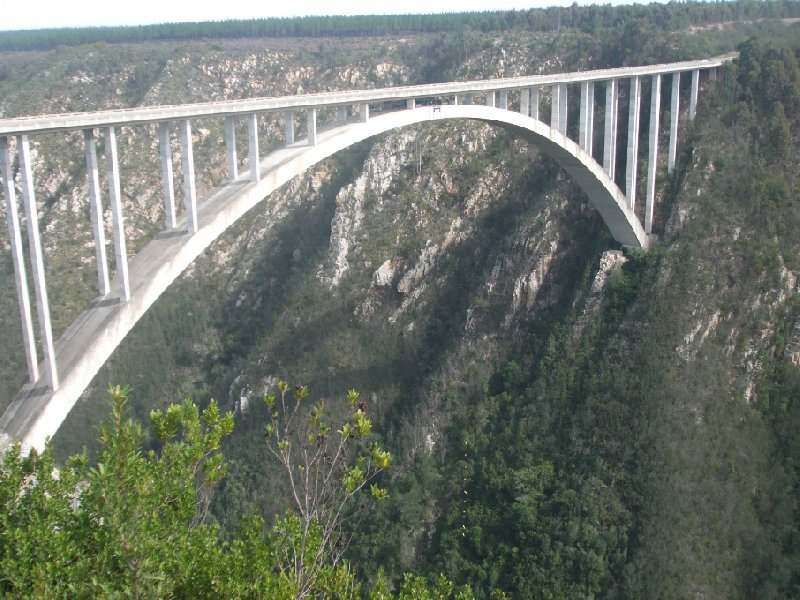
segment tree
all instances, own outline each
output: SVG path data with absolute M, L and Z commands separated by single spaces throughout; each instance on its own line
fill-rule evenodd
M 363 452 L 371 427 L 355 391 L 348 394 L 354 413 L 339 431 L 337 443 L 322 446 L 336 450 L 335 460 L 321 460 L 315 473 L 328 473 L 331 492 L 314 496 L 317 512 L 289 513 L 268 530 L 260 516 L 242 518 L 242 527 L 229 542 L 220 542 L 218 525 L 204 522 L 211 488 L 225 475 L 226 463 L 220 451 L 220 441 L 234 429 L 232 413 L 222 414 L 213 400 L 202 412 L 191 400 L 150 414 L 159 448 L 144 450 L 142 427 L 125 416 L 128 389 L 111 387 L 112 415 L 99 431 L 101 447 L 96 465 L 91 468 L 85 452 L 71 457 L 62 468 L 56 467 L 49 444 L 41 454 L 24 452 L 18 444 L 8 448 L 0 464 L 0 597 L 93 598 L 264 598 L 286 600 L 305 597 L 359 599 L 362 587 L 342 556 L 343 549 L 329 547 L 340 536 L 346 502 L 392 462 L 389 454 L 372 445 L 366 457 Z M 469 598 L 468 590 L 458 590 L 443 576 L 429 587 L 426 579 L 408 575 L 399 598 Z M 329 435 L 318 404 L 308 422 Z M 303 411 L 294 406 L 287 422 L 297 424 Z M 307 388 L 295 389 L 296 404 L 307 396 Z M 383 585 L 375 592 L 380 599 L 393 597 Z M 295 456 L 291 442 L 278 456 Z M 372 496 L 383 497 L 387 492 L 373 485 Z M 287 386 L 282 383 L 280 405 L 285 406 Z M 298 494 L 304 489 L 301 480 L 293 473 Z
M 123 416 L 129 391 L 118 386 L 110 390 L 113 406 L 111 419 L 100 428 L 101 448 L 96 466 L 89 468 L 86 453 L 71 457 L 63 470 L 55 466 L 49 445 L 41 455 L 33 451 L 27 455 L 16 445 L 4 456 L 0 479 L 0 590 L 4 593 L 56 597 L 132 595 L 136 598 L 172 596 L 183 581 L 189 580 L 197 542 L 205 546 L 208 538 L 216 534 L 215 528 L 200 527 L 207 507 L 208 489 L 223 476 L 226 468 L 218 447 L 222 438 L 233 430 L 232 414 L 222 416 L 214 401 L 202 412 L 190 401 L 168 407 L 167 412 L 153 411 L 152 420 L 161 445 L 159 450 L 143 451 L 141 426 Z
M 281 381 L 277 385 L 278 393 L 269 393 L 263 398 L 270 412 L 270 422 L 265 429 L 268 448 L 282 466 L 286 474 L 297 520 L 287 518 L 281 526 L 291 526 L 286 539 L 296 539 L 298 543 L 284 545 L 286 552 L 279 558 L 282 569 L 293 571 L 300 597 L 305 597 L 313 588 L 325 565 L 338 565 L 352 538 L 352 532 L 363 517 L 366 506 L 363 502 L 356 509 L 350 501 L 368 485 L 371 496 L 376 499 L 384 499 L 388 492 L 373 482 L 379 474 L 391 465 L 392 455 L 370 439 L 372 424 L 367 415 L 367 403 L 359 400 L 359 393 L 351 389 L 347 396 L 350 415 L 335 432 L 329 423 L 324 401 L 320 401 L 309 411 L 304 408 L 308 393 L 308 387 L 298 385 L 290 396 L 288 383 Z M 345 530 L 344 524 L 350 520 L 356 521 Z

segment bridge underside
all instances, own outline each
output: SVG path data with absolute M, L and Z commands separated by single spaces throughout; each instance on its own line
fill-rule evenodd
M 445 105 L 424 107 L 381 115 L 364 122 L 351 122 L 317 133 L 316 146 L 301 141 L 271 153 L 260 162 L 261 179 L 255 183 L 244 177 L 215 191 L 197 206 L 198 227 L 196 233 L 189 233 L 186 215 L 179 219 L 176 230 L 159 235 L 129 261 L 130 297 L 126 302 L 112 295 L 97 299 L 75 321 L 55 345 L 55 356 L 62 382 L 54 393 L 44 377 L 22 389 L 0 420 L 0 431 L 29 447 L 42 449 L 46 439 L 55 433 L 82 393 L 111 354 L 139 319 L 175 279 L 215 240 L 236 221 L 279 187 L 323 159 L 358 142 L 390 130 L 422 122 L 452 119 L 469 119 L 483 121 L 511 130 L 551 157 L 573 177 L 600 213 L 616 240 L 627 246 L 646 247 L 647 236 L 637 218 L 627 206 L 624 195 L 598 164 L 577 144 L 544 123 L 511 111 L 479 105 Z

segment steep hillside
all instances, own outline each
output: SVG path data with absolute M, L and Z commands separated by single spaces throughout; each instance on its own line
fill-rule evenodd
M 579 189 L 554 164 L 503 131 L 468 123 L 411 127 L 369 140 L 328 160 L 278 191 L 215 244 L 148 312 L 87 390 L 54 442 L 61 455 L 80 449 L 109 408 L 104 391 L 110 381 L 133 386 L 133 413 L 144 420 L 151 409 L 189 395 L 202 403 L 213 397 L 236 414 L 237 427 L 226 451 L 231 468 L 214 501 L 213 513 L 230 532 L 245 512 L 283 513 L 287 504 L 263 444 L 263 393 L 279 378 L 309 385 L 315 397 L 331 398 L 357 387 L 398 464 L 386 481 L 393 494 L 370 515 L 351 547 L 351 558 L 369 581 L 381 566 L 391 578 L 409 568 L 471 584 L 481 598 L 497 587 L 517 597 L 786 597 L 797 593 L 797 465 L 798 319 L 798 78 L 796 51 L 768 51 L 751 43 L 741 64 L 723 73 L 715 89 L 705 89 L 698 121 L 679 132 L 685 149 L 675 175 L 659 178 L 658 246 L 645 254 L 619 250 Z M 461 79 L 573 70 L 727 50 L 748 32 L 768 30 L 783 43 L 796 37 L 796 26 L 752 24 L 750 30 L 676 32 L 665 37 L 639 22 L 622 24 L 609 38 L 573 32 L 379 38 L 203 42 L 81 46 L 54 53 L 2 54 L 9 77 L 0 83 L 0 109 L 6 115 L 396 85 L 452 76 Z M 80 140 L 45 135 L 35 141 L 35 163 L 56 329 L 61 331 L 93 295 L 92 249 Z M 154 234 L 162 217 L 156 135 L 133 127 L 121 149 L 124 199 L 132 253 Z M 0 317 L 9 340 L 0 351 L 0 407 L 25 380 L 9 261 L 5 248 L 0 256 Z M 199 191 L 223 180 L 220 122 L 197 122 L 195 143 Z M 263 119 L 260 132 L 267 148 L 282 140 L 282 120 Z

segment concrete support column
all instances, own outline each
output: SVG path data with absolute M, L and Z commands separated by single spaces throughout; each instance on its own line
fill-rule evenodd
M 679 111 L 680 87 L 680 72 L 672 73 L 672 83 L 670 113 L 670 134 L 668 150 L 668 172 L 673 172 L 676 161 L 677 139 L 678 133 Z
M 464 104 L 466 105 L 470 105 L 474 104 L 474 93 L 466 93 L 464 99 Z
M 187 118 L 179 122 L 181 146 L 183 178 L 184 203 L 187 216 L 187 225 L 189 234 L 195 233 L 198 228 L 195 174 L 193 155 L 193 144 L 190 121 Z
M 406 100 L 406 108 L 410 110 L 412 110 L 416 108 L 415 98 L 410 98 Z
M 23 201 L 27 224 L 29 247 L 29 254 L 37 305 L 37 313 L 46 366 L 51 390 L 56 391 L 59 386 L 59 381 L 56 363 L 49 305 L 46 287 L 45 274 L 38 222 L 38 212 L 35 199 L 31 166 L 29 141 L 27 135 L 21 135 L 16 138 L 20 167 Z
M 534 87 L 530 89 L 530 115 L 532 119 L 539 120 L 539 87 Z
M 567 83 L 559 84 L 559 112 L 560 110 L 559 119 L 559 132 L 566 136 L 567 135 L 568 103 L 568 98 Z
M 197 190 L 194 178 L 194 153 L 192 149 L 192 126 L 188 119 L 184 119 L 180 121 L 179 127 L 181 132 L 181 164 L 183 168 L 183 201 L 186 212 L 186 220 L 189 233 L 195 233 L 197 230 Z
M 652 225 L 655 195 L 655 184 L 657 169 L 659 128 L 660 118 L 661 90 L 661 74 L 656 74 L 652 78 L 650 111 L 648 173 L 645 212 L 645 232 L 648 234 L 652 233 Z
M 260 164 L 259 147 L 258 132 L 257 115 L 254 113 L 248 115 L 248 148 L 250 172 L 250 180 L 256 182 L 260 180 Z
M 521 89 L 520 92 L 520 100 L 519 111 L 522 115 L 526 116 L 530 115 L 530 89 Z
M 487 97 L 486 102 L 487 106 L 494 107 L 498 106 L 498 91 L 492 91 L 487 93 Z
M 500 90 L 497 94 L 497 101 L 498 99 L 497 107 L 506 110 L 508 109 L 508 90 Z
M 27 362 L 29 382 L 34 383 L 39 379 L 38 360 L 34 335 L 27 279 L 24 263 L 23 248 L 18 215 L 14 182 L 14 176 L 7 137 L 0 137 L 0 174 L 3 180 L 3 188 L 6 204 L 7 219 L 12 258 L 14 266 L 15 280 L 22 327 L 23 341 Z
M 592 155 L 594 115 L 594 82 L 582 82 L 581 87 L 580 119 L 579 124 L 579 144 L 590 156 Z
M 365 123 L 369 120 L 369 103 L 362 103 L 360 106 L 360 122 Z
M 709 76 L 709 81 L 714 82 L 716 82 L 717 78 L 717 68 L 715 67 L 711 67 L 708 74 Z
M 613 180 L 615 176 L 616 164 L 616 153 L 618 118 L 618 84 L 617 80 L 611 80 L 606 83 L 605 117 L 604 130 L 604 141 L 603 160 L 604 170 L 609 176 Z
M 691 86 L 690 101 L 690 110 L 689 115 L 691 121 L 695 120 L 698 99 L 699 81 L 699 76 L 700 72 L 698 68 L 692 72 Z
M 107 163 L 107 175 L 109 190 L 109 196 L 112 213 L 112 226 L 115 250 L 116 267 L 119 280 L 119 293 L 121 300 L 126 301 L 130 299 L 130 289 L 128 273 L 128 265 L 123 215 L 121 201 L 121 193 L 118 161 L 115 130 L 112 125 L 106 129 L 105 139 Z
M 285 126 L 285 142 L 287 146 L 293 144 L 295 141 L 295 129 L 294 112 L 290 110 L 286 110 L 284 114 Z
M 459 105 L 459 98 L 457 94 L 453 95 L 453 105 L 455 105 L 455 106 Z
M 235 137 L 235 125 L 233 116 L 225 116 L 225 135 L 228 173 L 230 181 L 236 181 L 238 178 L 238 161 Z
M 308 144 L 312 146 L 316 145 L 317 141 L 317 108 L 311 108 L 307 110 L 307 124 Z
M 171 149 L 168 122 L 160 122 L 158 125 L 162 174 L 162 183 L 165 211 L 165 228 L 168 232 L 176 228 L 176 215 L 174 197 L 172 154 Z
M 347 119 L 347 106 L 341 105 L 336 107 L 336 122 L 345 122 Z
M 551 86 L 551 112 L 550 127 L 558 131 L 560 130 L 559 123 L 561 112 L 559 105 L 561 97 L 558 84 Z
M 103 211 L 102 207 L 95 136 L 93 129 L 88 129 L 84 132 L 84 143 L 90 201 L 90 215 L 92 223 L 98 278 L 98 291 L 100 296 L 106 296 L 110 291 L 110 287 L 105 244 L 105 234 L 103 224 Z
M 626 173 L 626 195 L 629 209 L 633 209 L 635 205 L 635 199 L 637 176 L 638 146 L 640 119 L 641 93 L 641 80 L 639 76 L 633 76 L 630 85 L 629 110 L 628 141 L 627 150 Z

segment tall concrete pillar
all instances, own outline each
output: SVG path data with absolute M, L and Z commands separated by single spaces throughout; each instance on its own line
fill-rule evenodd
M 362 103 L 360 106 L 360 122 L 365 123 L 369 120 L 369 103 Z
M 519 111 L 522 115 L 526 116 L 530 115 L 530 89 L 521 89 L 519 93 L 520 97 Z
M 453 105 L 455 105 L 455 106 L 459 105 L 459 98 L 457 94 L 453 95 Z
M 107 162 L 107 175 L 109 190 L 109 197 L 112 214 L 112 228 L 114 241 L 117 276 L 119 280 L 119 294 L 122 301 L 130 300 L 130 289 L 128 273 L 128 265 L 123 215 L 122 210 L 120 181 L 115 129 L 112 125 L 106 129 L 105 141 Z
M 406 100 L 406 108 L 410 110 L 412 110 L 416 108 L 415 98 L 410 98 Z
M 22 327 L 23 340 L 30 383 L 35 383 L 39 379 L 38 360 L 34 335 L 27 279 L 24 263 L 24 259 L 14 183 L 14 176 L 7 137 L 0 137 L 0 174 L 3 180 L 3 187 L 6 204 L 7 219 L 12 258 L 14 266 L 15 280 Z
M 161 122 L 158 124 L 159 134 L 160 154 L 162 171 L 162 186 L 164 199 L 165 213 L 165 228 L 168 232 L 176 228 L 176 215 L 174 197 L 172 154 L 169 133 L 169 122 Z
M 670 113 L 670 134 L 668 150 L 668 172 L 672 172 L 675 166 L 676 160 L 679 114 L 680 86 L 680 72 L 672 73 L 672 83 Z
M 254 113 L 248 115 L 248 148 L 250 172 L 250 181 L 255 182 L 260 181 L 260 162 L 259 149 L 258 130 L 257 115 Z
M 715 67 L 711 67 L 708 73 L 709 77 L 709 81 L 714 82 L 716 82 L 717 78 L 717 68 Z
M 499 102 L 498 97 L 498 91 L 492 91 L 487 93 L 487 97 L 486 102 L 487 106 L 493 107 L 497 107 Z
M 236 181 L 238 178 L 238 161 L 235 136 L 235 124 L 233 116 L 225 116 L 225 129 L 226 149 L 228 173 L 230 181 Z
M 590 156 L 592 155 L 594 114 L 594 82 L 581 82 L 581 89 L 580 117 L 579 126 L 579 144 Z
M 500 90 L 497 94 L 498 103 L 496 107 L 506 110 L 508 109 L 508 90 Z
M 307 124 L 308 144 L 312 146 L 316 145 L 317 141 L 317 108 L 308 108 L 307 111 Z
M 336 122 L 345 122 L 347 119 L 347 106 L 341 105 L 336 107 Z
M 184 202 L 187 215 L 187 229 L 190 234 L 195 233 L 198 229 L 197 204 L 195 174 L 195 170 L 193 156 L 193 144 L 190 120 L 184 119 L 179 122 L 182 160 L 183 180 Z
M 698 99 L 699 81 L 699 76 L 700 72 L 699 69 L 692 71 L 691 87 L 690 100 L 690 112 L 689 116 L 691 121 L 695 120 Z
M 293 144 L 295 141 L 295 130 L 294 111 L 290 110 L 284 111 L 285 129 L 285 142 L 287 146 Z
M 559 105 L 561 97 L 558 84 L 551 86 L 551 113 L 550 126 L 557 131 L 560 131 L 559 121 L 561 113 Z
M 466 93 L 464 99 L 464 104 L 466 105 L 470 105 L 474 104 L 474 93 Z
M 611 80 L 606 83 L 605 117 L 604 130 L 604 143 L 603 160 L 604 170 L 609 176 L 613 180 L 615 176 L 616 164 L 616 153 L 618 118 L 618 84 L 617 80 Z
M 530 89 L 530 117 L 536 120 L 539 120 L 539 87 L 534 87 Z
M 55 355 L 50 313 L 46 285 L 45 276 L 38 221 L 38 213 L 34 192 L 28 135 L 19 135 L 17 139 L 17 147 L 20 167 L 23 201 L 27 224 L 29 247 L 29 255 L 37 304 L 37 313 L 44 356 L 51 390 L 56 391 L 59 386 L 59 381 Z
M 105 244 L 105 234 L 103 224 L 103 211 L 102 207 L 95 136 L 93 129 L 88 129 L 84 132 L 84 142 L 90 200 L 90 214 L 93 232 L 98 278 L 98 287 L 99 295 L 105 297 L 110 291 L 110 287 Z
M 648 234 L 652 233 L 652 225 L 655 195 L 655 190 L 658 156 L 658 144 L 660 115 L 661 93 L 661 75 L 657 74 L 652 77 L 649 132 L 648 161 L 648 174 L 645 213 L 645 232 Z
M 628 139 L 626 169 L 626 192 L 628 207 L 633 209 L 635 205 L 635 198 L 637 178 L 638 144 L 640 120 L 641 92 L 641 80 L 639 76 L 633 76 L 630 85 L 629 110 Z
M 567 84 L 564 83 L 559 85 L 559 128 L 558 127 L 559 132 L 566 136 L 567 134 L 567 129 L 568 107 Z

